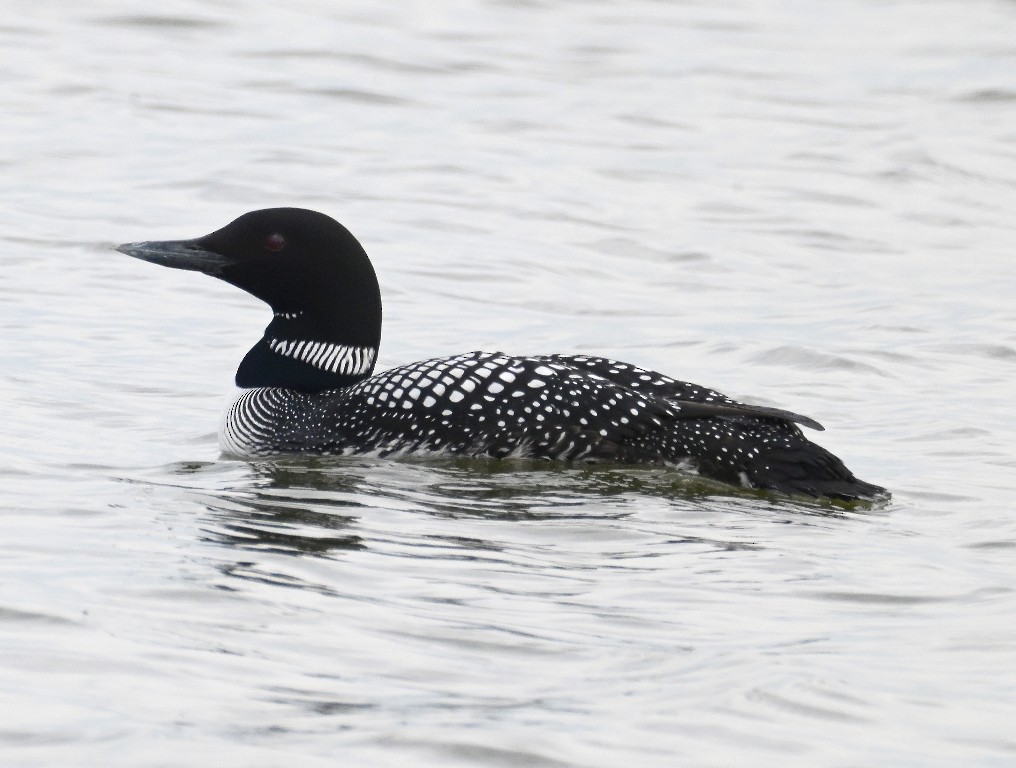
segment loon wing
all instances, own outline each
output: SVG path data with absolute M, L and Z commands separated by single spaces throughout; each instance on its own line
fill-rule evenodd
M 276 451 L 310 451 L 326 453 L 361 453 L 375 450 L 382 455 L 444 450 L 454 455 L 540 457 L 562 460 L 614 460 L 663 434 L 669 442 L 695 443 L 697 437 L 695 420 L 712 420 L 706 431 L 729 435 L 763 422 L 783 435 L 801 433 L 780 410 L 739 404 L 717 394 L 722 402 L 711 402 L 695 394 L 679 399 L 669 394 L 677 389 L 687 392 L 692 386 L 654 375 L 648 387 L 639 368 L 609 361 L 588 365 L 589 358 L 546 356 L 525 357 L 477 351 L 449 358 L 424 360 L 382 372 L 348 388 L 315 394 L 290 394 L 281 415 L 272 420 L 272 445 Z M 647 460 L 655 460 L 679 450 L 660 446 L 644 451 Z M 667 425 L 689 424 L 676 432 Z
M 666 400 L 636 391 L 571 365 L 544 357 L 527 357 L 485 352 L 473 352 L 451 358 L 427 360 L 385 371 L 351 388 L 347 396 L 370 405 L 383 404 L 372 419 L 380 429 L 379 439 L 398 450 L 445 449 L 468 455 L 509 456 L 535 456 L 566 460 L 612 458 L 625 440 L 646 434 L 676 416 L 679 409 Z M 402 407 L 418 400 L 424 408 Z
M 824 427 L 818 422 L 806 416 L 782 409 L 738 402 L 720 393 L 689 382 L 683 382 L 651 370 L 641 368 L 630 364 L 601 357 L 556 354 L 543 357 L 546 361 L 569 366 L 589 372 L 652 397 L 658 397 L 680 406 L 675 418 L 700 418 L 712 416 L 760 418 L 791 422 L 824 432 Z

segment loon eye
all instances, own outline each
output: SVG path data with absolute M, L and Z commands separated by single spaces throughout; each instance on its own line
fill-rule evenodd
M 265 248 L 270 251 L 275 252 L 281 251 L 285 245 L 285 239 L 280 233 L 272 233 L 265 238 Z

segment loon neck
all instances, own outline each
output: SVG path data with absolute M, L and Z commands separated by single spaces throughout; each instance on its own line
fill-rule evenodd
M 380 338 L 380 306 L 378 302 L 376 322 L 371 323 L 361 316 L 355 324 L 322 322 L 307 311 L 278 311 L 259 342 L 246 354 L 236 373 L 236 385 L 242 388 L 277 387 L 313 392 L 348 387 L 370 376 L 375 365 Z

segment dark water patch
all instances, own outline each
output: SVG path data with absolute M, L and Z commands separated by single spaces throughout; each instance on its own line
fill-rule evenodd
M 77 626 L 81 622 L 60 616 L 35 612 L 0 606 L 0 625 L 24 624 L 33 624 L 56 625 Z
M 897 606 L 913 606 L 955 601 L 960 598 L 953 596 L 910 595 L 887 593 L 863 592 L 837 592 L 827 591 L 811 593 L 817 598 L 839 602 L 872 605 Z
M 229 26 L 227 23 L 207 18 L 196 18 L 192 16 L 180 16 L 149 14 L 133 14 L 129 15 L 114 15 L 91 18 L 90 23 L 100 26 L 168 30 L 207 30 L 211 31 L 220 30 Z
M 951 101 L 966 103 L 997 104 L 1001 106 L 1006 106 L 1016 101 L 1016 90 L 1000 88 L 993 88 L 964 92 L 951 97 Z

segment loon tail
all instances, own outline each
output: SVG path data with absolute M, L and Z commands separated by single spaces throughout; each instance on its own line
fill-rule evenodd
M 854 476 L 841 460 L 824 448 L 801 436 L 799 440 L 773 445 L 763 451 L 744 468 L 750 485 L 754 487 L 788 494 L 830 498 L 845 501 L 873 501 L 889 497 L 885 488 L 863 481 Z

